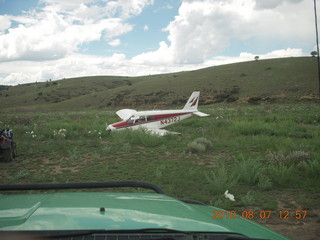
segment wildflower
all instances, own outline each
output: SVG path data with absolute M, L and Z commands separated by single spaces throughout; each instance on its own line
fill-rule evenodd
M 53 130 L 54 137 L 55 136 L 59 136 L 66 137 L 66 131 L 68 130 L 64 129 L 60 129 L 58 130 Z

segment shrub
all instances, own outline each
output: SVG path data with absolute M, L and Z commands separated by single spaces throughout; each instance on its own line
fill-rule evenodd
M 296 173 L 295 169 L 293 165 L 289 166 L 287 166 L 281 163 L 281 164 L 274 166 L 269 166 L 269 172 L 272 179 L 276 186 L 283 187 L 287 187 L 291 186 L 292 187 L 296 182 L 297 181 L 296 176 L 298 176 L 294 173 Z
M 319 161 L 315 159 L 316 160 L 309 161 L 306 166 L 306 172 L 308 177 L 313 178 L 316 180 L 320 180 L 320 163 Z
M 308 160 L 311 158 L 311 154 L 308 152 L 303 151 L 299 150 L 301 151 L 293 151 L 289 156 L 292 160 L 293 162 L 298 163 L 303 161 Z
M 107 145 L 108 146 L 105 146 L 102 148 L 102 152 L 105 154 L 109 154 L 113 152 L 113 148 L 112 147 Z
M 289 165 L 294 164 L 298 164 L 310 159 L 311 158 L 311 154 L 308 152 L 303 151 L 299 150 L 301 151 L 294 151 L 290 153 L 287 155 L 285 155 L 281 153 L 273 153 L 271 152 L 267 154 L 267 157 L 269 161 L 274 164 L 284 164 Z
M 233 187 L 237 184 L 238 180 L 238 176 L 231 171 L 230 171 L 224 166 L 217 168 L 209 173 L 210 174 L 204 174 L 206 179 L 210 185 L 210 190 L 211 194 L 221 194 L 225 192 L 227 190 L 232 190 Z
M 195 153 L 203 152 L 208 151 L 212 149 L 212 145 L 211 141 L 203 137 L 199 137 L 201 138 L 198 138 L 188 144 L 188 148 L 190 152 Z
M 239 180 L 244 183 L 249 184 L 253 184 L 257 182 L 260 175 L 261 175 L 263 168 L 261 163 L 255 160 L 249 160 L 251 159 L 247 160 L 237 161 L 235 165 L 234 166 L 234 172 L 238 172 L 237 173 L 239 176 Z
M 125 143 L 121 146 L 121 150 L 128 153 L 129 152 L 132 150 L 131 145 L 129 143 Z
M 155 175 L 157 178 L 161 178 L 162 177 L 164 172 L 165 172 L 166 166 L 163 164 L 159 165 L 155 170 Z
M 206 150 L 210 150 L 212 149 L 212 145 L 211 141 L 203 137 L 201 137 L 196 139 L 195 138 L 195 142 L 200 143 L 198 144 L 203 144 L 205 146 Z
M 256 199 L 256 198 L 255 194 L 250 191 L 244 196 L 240 197 L 241 202 L 245 205 L 247 206 L 249 205 L 253 205 L 255 203 Z
M 205 152 L 206 150 L 205 146 L 202 144 L 197 143 L 193 141 L 194 142 L 192 142 L 188 144 L 188 148 L 190 151 L 190 152 L 194 153 Z
M 258 186 L 259 189 L 264 190 L 270 190 L 272 187 L 272 182 L 270 178 L 264 175 L 260 175 L 257 186 Z

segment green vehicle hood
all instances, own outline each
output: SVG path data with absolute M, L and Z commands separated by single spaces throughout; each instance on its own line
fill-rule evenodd
M 66 193 L 36 194 L 20 194 L 0 195 L 0 230 L 13 230 L 17 231 L 24 230 L 91 230 L 95 229 L 114 230 L 124 230 L 154 228 L 163 228 L 191 232 L 231 232 L 244 234 L 246 236 L 255 238 L 276 239 L 288 239 L 276 233 L 253 222 L 240 218 L 230 219 L 226 218 L 222 219 L 212 219 L 213 214 L 212 211 L 217 211 L 222 210 L 215 207 L 189 204 L 183 202 L 168 196 L 160 194 L 146 193 L 80 192 Z

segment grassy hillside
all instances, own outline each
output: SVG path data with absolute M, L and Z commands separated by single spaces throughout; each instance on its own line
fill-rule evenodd
M 199 70 L 157 75 L 136 77 L 98 76 L 76 78 L 42 83 L 34 83 L 19 85 L 0 91 L 1 106 L 5 108 L 42 109 L 64 109 L 114 107 L 135 107 L 143 105 L 152 107 L 155 103 L 159 107 L 170 105 L 177 105 L 181 106 L 193 90 L 201 90 L 202 104 L 210 104 L 218 102 L 245 102 L 254 103 L 262 101 L 283 101 L 288 102 L 305 99 L 316 99 L 318 85 L 316 63 L 316 58 L 308 57 L 301 57 L 297 58 L 286 58 L 254 61 L 211 67 Z

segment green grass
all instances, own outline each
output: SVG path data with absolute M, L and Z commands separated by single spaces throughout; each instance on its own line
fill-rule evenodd
M 313 103 L 301 104 L 268 104 L 264 105 L 218 104 L 201 108 L 201 111 L 211 114 L 206 118 L 192 118 L 171 126 L 167 130 L 178 131 L 181 135 L 156 136 L 142 131 L 122 131 L 109 133 L 105 130 L 106 122 L 110 123 L 119 120 L 113 111 L 100 111 L 96 110 L 67 112 L 63 111 L 26 113 L 20 112 L 2 114 L 1 119 L 4 125 L 13 129 L 18 147 L 18 158 L 9 163 L 0 163 L 0 183 L 80 182 L 132 180 L 152 182 L 162 187 L 167 194 L 180 198 L 194 199 L 231 210 L 241 209 L 252 206 L 258 206 L 262 209 L 277 209 L 279 201 L 289 204 L 295 193 L 299 192 L 299 197 L 295 200 L 303 207 L 311 206 L 319 210 L 317 199 L 320 194 L 319 179 L 320 174 L 319 125 L 319 106 Z M 211 145 L 209 151 L 190 152 L 189 143 L 199 139 Z M 226 190 L 235 195 L 236 201 L 232 202 L 223 196 Z

